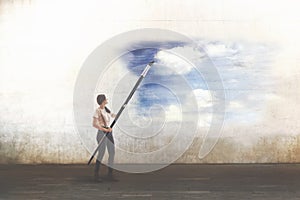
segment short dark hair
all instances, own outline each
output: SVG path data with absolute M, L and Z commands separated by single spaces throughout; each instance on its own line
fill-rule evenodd
M 97 97 L 97 102 L 100 106 L 102 104 L 105 99 L 106 101 L 106 96 L 103 94 L 99 94 Z
M 103 94 L 99 94 L 97 97 L 97 102 L 100 106 L 102 104 L 105 99 L 106 101 L 106 96 Z M 105 108 L 106 112 L 111 113 L 110 109 L 108 109 L 105 105 Z

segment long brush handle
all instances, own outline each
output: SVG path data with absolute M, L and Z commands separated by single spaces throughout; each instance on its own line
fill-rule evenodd
M 148 72 L 152 65 L 153 65 L 154 61 L 153 61 L 149 63 L 148 64 L 143 71 L 140 76 L 138 80 L 131 91 L 127 98 L 120 109 L 119 110 L 113 122 L 111 123 L 110 128 L 114 128 L 113 127 L 119 118 L 121 114 L 125 108 L 135 92 L 139 85 L 142 81 Z M 88 165 L 91 163 L 95 155 L 100 147 L 100 146 L 103 141 L 104 136 L 101 141 L 99 143 L 97 147 L 89 160 Z

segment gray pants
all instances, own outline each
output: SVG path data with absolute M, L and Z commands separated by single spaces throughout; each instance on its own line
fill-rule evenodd
M 106 147 L 107 148 L 109 156 L 108 160 L 109 172 L 110 173 L 112 173 L 112 168 L 114 160 L 115 152 L 114 139 L 112 133 L 113 132 L 105 133 L 102 131 L 98 130 L 97 137 L 98 145 L 99 143 L 103 137 L 105 137 L 101 143 L 100 147 L 99 147 L 97 159 L 95 168 L 95 172 L 98 173 L 105 151 Z

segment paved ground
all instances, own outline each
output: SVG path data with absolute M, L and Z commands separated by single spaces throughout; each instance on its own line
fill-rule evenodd
M 155 172 L 144 174 L 131 174 L 118 172 L 117 175 L 119 182 L 111 182 L 97 183 L 93 182 L 93 166 L 79 165 L 0 165 L 0 199 L 209 199 L 284 199 L 300 199 L 300 164 L 276 164 L 274 165 L 173 165 Z

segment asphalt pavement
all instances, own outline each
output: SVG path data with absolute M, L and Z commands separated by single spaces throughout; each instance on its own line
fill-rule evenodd
M 237 164 L 233 165 L 181 164 L 174 164 L 162 169 L 158 171 L 142 174 L 133 174 L 121 172 L 115 172 L 118 182 L 111 182 L 105 181 L 101 183 L 94 182 L 93 175 L 93 165 L 89 166 L 85 165 L 0 165 L 0 199 L 203 199 L 207 200 L 214 199 L 268 199 L 272 200 L 281 199 L 291 200 L 296 199 L 300 199 L 300 164 Z M 101 174 L 104 174 L 106 169 L 102 168 Z

